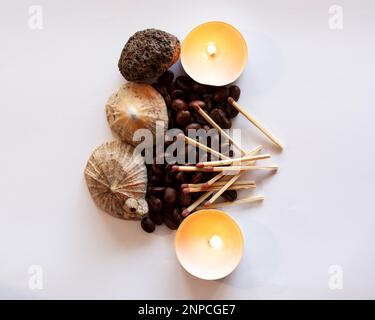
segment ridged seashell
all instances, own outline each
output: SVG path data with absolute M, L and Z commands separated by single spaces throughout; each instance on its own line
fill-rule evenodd
M 144 200 L 147 184 L 147 173 L 143 158 L 140 154 L 134 152 L 134 148 L 130 145 L 117 140 L 103 144 L 95 149 L 89 159 L 84 172 L 87 185 L 91 195 L 98 207 L 113 216 L 124 219 L 136 220 L 141 219 L 144 214 L 148 211 L 144 204 Z
M 168 115 L 165 101 L 158 91 L 148 84 L 142 84 L 130 82 L 122 85 L 118 91 L 110 96 L 106 105 L 106 113 L 108 122 L 113 132 L 122 140 L 135 146 L 142 141 L 133 141 L 133 134 L 139 129 L 149 129 L 155 139 L 157 125 L 161 120 L 160 127 L 160 131 L 163 135 L 168 127 Z M 151 145 L 155 141 L 149 141 Z

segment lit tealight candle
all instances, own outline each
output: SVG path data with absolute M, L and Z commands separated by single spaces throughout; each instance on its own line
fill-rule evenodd
M 191 31 L 184 40 L 181 49 L 181 62 L 186 72 L 196 81 L 200 83 L 217 86 L 226 85 L 236 80 L 240 75 L 244 69 L 247 62 L 247 46 L 245 41 L 240 32 L 232 26 L 226 23 L 214 21 L 202 24 Z
M 235 221 L 228 215 L 221 211 L 212 209 L 201 210 L 188 216 L 181 224 L 177 231 L 175 243 L 177 257 L 184 269 L 191 274 L 201 279 L 212 280 L 223 278 L 229 274 L 236 268 L 240 261 L 243 253 L 243 238 L 241 230 Z

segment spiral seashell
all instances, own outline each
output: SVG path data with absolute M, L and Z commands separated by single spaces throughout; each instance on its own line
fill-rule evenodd
M 143 158 L 140 154 L 134 152 L 134 148 L 130 145 L 117 140 L 103 144 L 94 150 L 87 163 L 84 173 L 87 185 L 90 193 L 97 206 L 112 216 L 128 220 L 140 220 L 145 213 L 143 205 L 147 184 L 147 173 Z M 142 203 L 139 210 L 135 208 L 138 200 Z M 132 204 L 128 211 L 123 207 L 128 204 Z

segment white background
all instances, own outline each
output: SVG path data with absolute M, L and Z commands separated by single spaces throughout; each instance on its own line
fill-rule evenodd
M 19 1 L 1 0 L 0 17 L 0 169 L 0 298 L 63 298 L 168 299 L 173 298 L 242 299 L 283 298 L 312 299 L 375 298 L 374 205 L 375 158 L 374 143 L 375 6 L 373 1 L 303 1 L 297 0 L 227 1 L 144 1 Z M 117 69 L 117 62 L 124 43 L 137 30 L 154 27 L 174 33 L 181 39 L 196 25 L 209 20 L 223 20 L 236 26 L 246 38 L 249 49 L 249 63 L 239 82 L 243 92 L 240 102 L 286 144 L 285 152 L 278 153 L 259 132 L 239 115 L 234 126 L 242 129 L 244 144 L 249 149 L 259 144 L 274 155 L 272 162 L 280 165 L 280 171 L 274 176 L 258 175 L 259 190 L 266 198 L 263 204 L 227 209 L 242 228 L 246 241 L 245 255 L 238 269 L 226 279 L 208 282 L 191 277 L 179 266 L 174 253 L 174 232 L 162 226 L 153 234 L 145 234 L 138 223 L 117 220 L 97 209 L 88 192 L 82 175 L 86 162 L 93 148 L 112 138 L 104 114 L 105 101 L 123 81 Z M 339 31 L 328 28 L 329 8 L 334 3 L 344 8 L 344 29 Z M 39 264 L 44 270 L 44 290 L 29 290 L 28 267 Z M 44 29 L 32 30 L 28 27 L 29 5 L 42 5 L 44 15 Z M 342 266 L 344 273 L 342 290 L 329 290 L 330 265 Z

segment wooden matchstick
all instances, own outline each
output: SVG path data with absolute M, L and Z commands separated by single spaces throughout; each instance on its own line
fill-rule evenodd
M 242 170 L 240 173 L 234 176 L 217 192 L 216 192 L 214 196 L 203 205 L 206 207 L 210 207 L 226 190 L 234 183 L 238 180 L 242 172 Z M 254 170 L 254 168 L 259 168 L 261 167 L 250 166 L 246 166 L 249 168 L 253 168 L 250 170 Z M 252 151 L 247 154 L 248 155 L 249 155 L 254 152 Z M 228 168 L 232 168 L 235 166 L 232 166 Z M 212 167 L 215 168 L 220 168 L 218 167 Z M 241 168 L 241 167 L 242 166 L 238 167 Z
M 223 186 L 212 186 L 206 189 L 201 187 L 193 188 L 184 188 L 182 189 L 184 193 L 193 193 L 205 191 L 219 191 L 221 190 Z M 227 190 L 238 190 L 245 189 L 256 188 L 256 186 L 255 184 L 239 185 L 232 184 Z
M 281 149 L 283 149 L 283 146 L 279 140 L 275 137 L 257 121 L 241 106 L 231 97 L 228 97 L 228 102 L 234 107 L 243 115 L 255 126 L 261 131 L 275 144 Z
M 185 217 L 189 215 L 192 212 L 205 200 L 214 193 L 212 192 L 214 191 L 208 191 L 203 194 L 192 204 L 186 209 L 181 214 Z M 214 183 L 220 179 L 226 175 L 223 172 L 218 174 L 210 180 L 204 184 L 207 188 L 208 186 L 209 188 L 210 184 Z M 262 148 L 262 146 L 261 145 L 256 147 L 245 155 L 249 156 L 252 155 L 256 155 Z M 253 162 L 254 161 L 250 162 L 253 163 Z
M 199 148 L 216 156 L 219 158 L 227 160 L 230 160 L 231 158 L 227 156 L 226 156 L 219 152 L 211 148 L 210 148 L 203 144 L 182 134 L 180 135 L 181 137 L 183 136 L 186 141 L 186 142 Z
M 252 161 L 260 160 L 270 158 L 270 156 L 269 154 L 265 154 L 263 155 L 249 156 L 233 159 L 222 160 L 214 161 L 201 162 L 196 164 L 196 167 L 200 168 L 225 165 L 233 164 L 237 162 Z
M 210 124 L 215 128 L 224 136 L 240 151 L 242 155 L 246 155 L 246 151 L 231 138 L 213 119 L 204 111 L 202 109 L 198 104 L 194 104 L 193 106 L 196 111 Z
M 251 203 L 264 200 L 264 196 L 260 195 L 256 196 L 254 196 L 246 198 L 233 201 L 224 202 L 220 203 L 216 203 L 210 206 L 210 208 L 220 208 L 234 205 L 238 205 L 246 203 Z M 197 208 L 198 210 L 206 208 L 201 206 Z
M 225 176 L 225 173 L 223 172 L 221 173 L 220 173 L 207 182 L 205 184 L 206 187 L 208 187 L 220 179 L 224 176 Z M 245 155 L 247 156 L 256 155 L 262 148 L 261 144 L 252 150 Z M 251 164 L 255 162 L 254 161 L 252 161 L 247 164 Z
M 207 184 L 203 183 L 197 183 L 195 184 L 182 184 L 181 187 L 182 189 L 187 188 L 205 188 L 203 187 Z M 255 181 L 253 180 L 241 180 L 239 181 L 235 181 L 237 182 L 232 185 L 255 185 Z M 220 187 L 224 186 L 227 182 L 228 181 L 217 181 L 210 186 L 213 187 Z
M 171 170 L 181 172 L 179 171 L 188 172 L 222 172 L 243 171 L 264 170 L 277 170 L 279 166 L 275 165 L 265 166 L 238 166 L 210 167 L 198 168 L 194 166 L 183 166 L 174 165 Z

